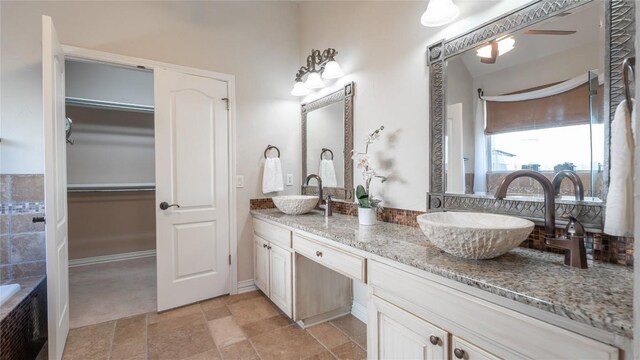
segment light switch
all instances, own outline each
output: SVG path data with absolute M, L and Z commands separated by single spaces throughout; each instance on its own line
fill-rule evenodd
M 287 174 L 286 177 L 286 185 L 289 186 L 293 186 L 293 174 Z
M 239 188 L 243 188 L 244 186 L 244 176 L 240 175 L 237 175 L 236 183 L 236 187 Z

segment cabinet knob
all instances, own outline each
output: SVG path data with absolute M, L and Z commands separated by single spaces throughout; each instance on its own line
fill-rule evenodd
M 440 341 L 439 337 L 435 336 L 436 335 L 431 335 L 429 339 L 431 344 L 436 345 L 438 345 Z
M 270 250 L 273 248 L 271 246 L 267 246 L 267 249 Z
M 465 356 L 465 351 L 459 348 L 455 348 L 454 350 L 454 354 L 457 359 L 463 359 Z
M 322 257 L 323 255 L 321 251 L 316 251 L 316 256 L 318 257 Z
M 269 246 L 267 244 L 263 244 L 263 248 L 267 248 Z

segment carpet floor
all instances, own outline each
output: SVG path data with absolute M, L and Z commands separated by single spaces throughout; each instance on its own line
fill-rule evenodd
M 96 324 L 125 317 L 156 311 L 156 257 L 146 258 L 91 265 L 73 267 L 69 269 L 70 327 L 75 328 Z

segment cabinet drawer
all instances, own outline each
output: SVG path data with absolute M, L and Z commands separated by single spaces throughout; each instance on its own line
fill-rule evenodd
M 387 299 L 398 306 L 454 334 L 460 334 L 466 340 L 499 357 L 506 358 L 554 359 L 563 359 L 568 357 L 576 359 L 619 359 L 619 350 L 613 347 L 559 327 L 467 294 L 431 280 L 416 275 L 386 264 L 370 261 L 368 265 L 368 280 L 373 289 L 375 295 Z
M 472 344 L 469 343 L 458 337 L 454 336 L 453 335 L 452 340 L 453 358 L 467 360 L 501 360 L 497 357 Z
M 340 250 L 299 235 L 294 233 L 293 238 L 293 247 L 296 252 L 325 266 L 331 269 L 341 273 L 351 278 L 365 282 L 366 261 L 364 258 L 347 253 Z
M 261 237 L 266 240 L 277 245 L 287 249 L 291 247 L 291 231 L 286 229 L 266 222 L 258 219 L 253 218 L 253 224 L 254 232 Z

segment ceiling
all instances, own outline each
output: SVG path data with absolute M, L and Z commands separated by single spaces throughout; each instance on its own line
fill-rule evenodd
M 473 78 L 492 73 L 528 62 L 572 49 L 581 47 L 591 43 L 601 43 L 604 52 L 604 2 L 598 1 L 572 9 L 567 16 L 557 16 L 523 30 L 513 35 L 515 42 L 515 48 L 507 53 L 498 57 L 495 64 L 482 64 L 474 49 L 459 55 Z M 522 32 L 533 29 L 538 30 L 574 30 L 576 34 L 566 35 L 526 35 Z

